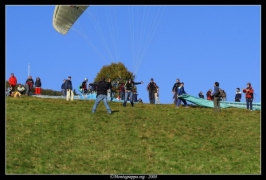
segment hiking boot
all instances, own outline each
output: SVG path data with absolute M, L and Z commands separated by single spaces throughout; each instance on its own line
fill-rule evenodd
M 132 103 L 131 101 L 131 106 L 134 107 L 133 101 Z

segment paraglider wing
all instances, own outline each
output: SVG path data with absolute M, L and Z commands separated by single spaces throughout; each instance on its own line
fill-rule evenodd
M 87 5 L 56 5 L 53 16 L 53 26 L 56 30 L 57 31 L 62 34 L 65 35 L 76 21 L 80 16 L 89 6 Z

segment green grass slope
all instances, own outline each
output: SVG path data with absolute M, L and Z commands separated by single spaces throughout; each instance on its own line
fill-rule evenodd
M 165 105 L 135 104 L 135 109 L 129 106 L 123 107 L 121 103 L 108 102 L 114 114 L 108 115 L 102 101 L 99 105 L 95 114 L 90 113 L 94 102 L 93 100 L 81 100 L 67 101 L 63 99 L 45 99 L 34 97 L 24 97 L 18 98 L 6 97 L 6 174 L 159 174 L 261 174 L 261 155 L 260 143 L 261 126 L 260 111 L 249 111 L 245 109 L 232 108 L 222 109 L 222 113 L 214 113 L 212 108 L 195 107 L 187 108 L 175 108 L 173 104 Z

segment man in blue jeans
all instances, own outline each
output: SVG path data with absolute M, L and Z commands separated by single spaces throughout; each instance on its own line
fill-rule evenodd
M 97 83 L 89 83 L 90 86 L 97 86 L 97 91 L 96 100 L 92 109 L 92 113 L 95 113 L 98 105 L 102 100 L 104 104 L 108 113 L 109 114 L 113 113 L 112 112 L 108 104 L 107 99 L 107 90 L 110 90 L 111 88 L 110 83 L 106 82 L 104 77 L 103 79 L 102 77 L 102 80 Z

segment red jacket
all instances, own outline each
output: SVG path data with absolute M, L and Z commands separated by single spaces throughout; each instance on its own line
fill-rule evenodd
M 254 91 L 252 87 L 250 86 L 249 88 L 243 89 L 243 93 L 246 93 L 246 98 L 253 99 L 253 93 Z
M 9 79 L 9 84 L 13 86 L 16 86 L 17 84 L 17 80 L 15 76 L 11 76 Z
M 207 94 L 207 100 L 213 100 L 212 94 L 211 91 L 208 91 Z
M 81 87 L 82 85 L 82 89 L 87 90 L 87 81 L 83 81 Z

